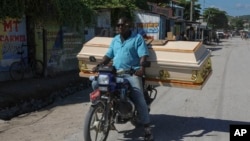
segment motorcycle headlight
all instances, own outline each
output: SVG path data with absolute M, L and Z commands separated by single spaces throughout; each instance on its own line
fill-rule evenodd
M 109 83 L 109 76 L 107 75 L 99 75 L 98 78 L 98 84 L 103 85 L 108 85 Z

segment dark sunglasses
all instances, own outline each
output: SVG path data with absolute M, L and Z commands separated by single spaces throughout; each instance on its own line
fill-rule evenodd
M 128 26 L 128 24 L 118 24 L 115 26 L 119 27 L 122 26 L 120 27 Z

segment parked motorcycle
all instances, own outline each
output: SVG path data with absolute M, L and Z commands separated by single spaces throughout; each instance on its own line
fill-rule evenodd
M 98 69 L 98 76 L 94 76 L 90 77 L 90 80 L 96 80 L 98 83 L 98 89 L 94 90 L 90 95 L 91 106 L 85 117 L 84 130 L 84 137 L 85 141 L 106 141 L 110 130 L 115 130 L 115 124 L 124 124 L 130 121 L 133 125 L 137 126 L 138 113 L 133 102 L 130 97 L 132 92 L 130 83 L 124 77 L 125 74 L 133 75 L 134 71 L 132 69 L 128 71 L 121 71 L 117 72 L 113 66 L 100 66 Z M 149 85 L 148 86 L 144 85 L 144 95 L 150 111 L 150 106 L 153 101 L 156 97 L 157 91 L 153 86 Z

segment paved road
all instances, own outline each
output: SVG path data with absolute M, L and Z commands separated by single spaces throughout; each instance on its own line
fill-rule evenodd
M 152 106 L 151 115 L 153 126 L 153 130 L 156 141 L 229 141 L 229 124 L 250 124 L 250 102 L 250 75 L 248 74 L 250 71 L 250 45 L 249 47 L 250 40 L 242 40 L 239 38 L 232 38 L 234 39 L 225 40 L 217 46 L 207 46 L 212 52 L 213 74 L 202 90 L 195 90 L 179 88 L 161 87 L 157 87 L 159 94 Z M 81 92 L 59 101 L 43 110 L 21 116 L 8 121 L 0 121 L 0 139 L 6 141 L 60 141 L 83 141 L 82 132 L 83 119 L 89 105 L 88 98 L 89 89 Z M 141 132 L 137 129 L 135 129 L 129 124 L 117 126 L 118 132 L 112 131 L 107 141 L 133 141 L 140 140 Z

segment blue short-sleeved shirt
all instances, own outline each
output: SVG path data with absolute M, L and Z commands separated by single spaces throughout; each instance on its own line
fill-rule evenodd
M 112 59 L 113 59 L 113 65 L 117 70 L 122 69 L 127 70 L 131 68 L 136 69 L 140 68 L 140 59 L 141 57 L 146 55 L 147 57 L 149 54 L 149 52 L 144 40 L 142 36 L 138 34 L 134 33 L 132 33 L 130 37 L 122 43 L 121 38 L 120 40 L 120 35 L 116 35 L 113 39 L 108 50 L 106 54 L 106 56 Z

